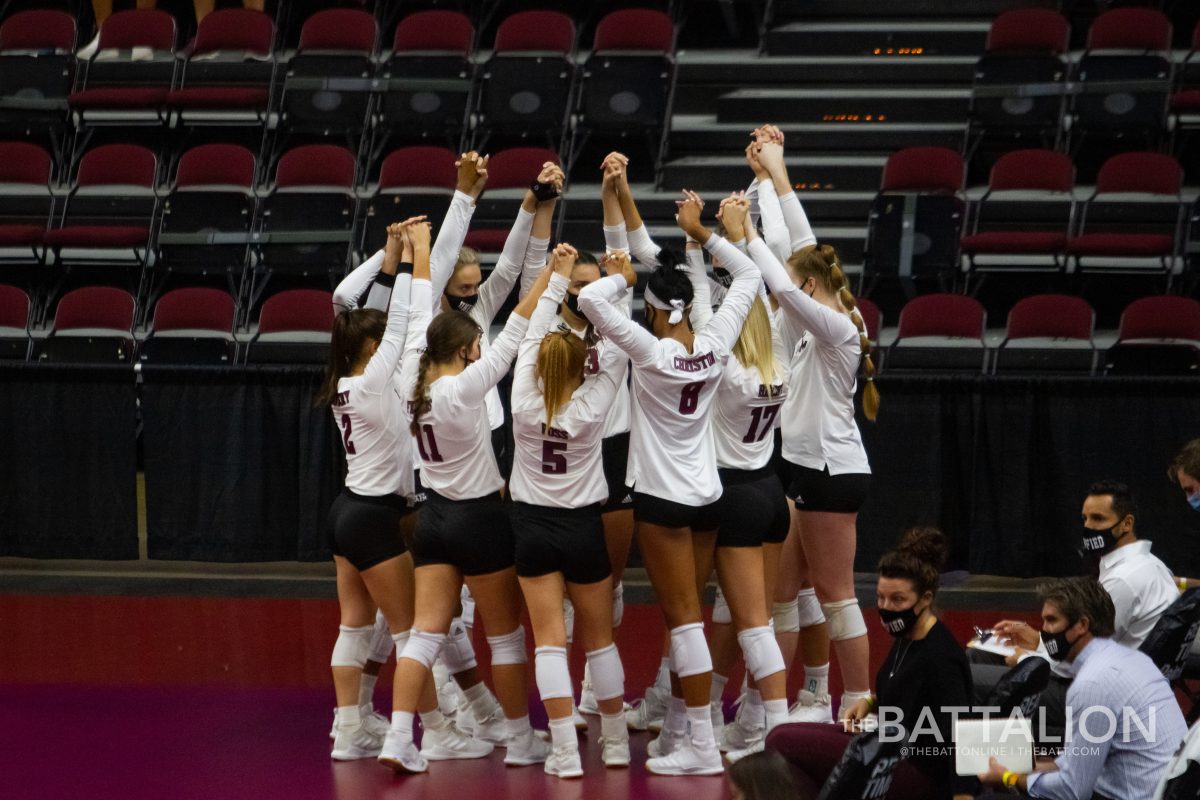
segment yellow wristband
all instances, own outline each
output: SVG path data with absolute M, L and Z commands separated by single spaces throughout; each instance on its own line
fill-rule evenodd
M 1186 577 L 1180 577 L 1178 580 L 1178 584 L 1180 591 L 1186 591 L 1188 587 L 1188 582 Z
M 1016 786 L 1020 775 L 1007 770 L 1003 772 L 1001 782 L 1005 787 L 1012 787 Z
M 872 695 L 867 698 L 868 709 L 871 710 L 876 708 L 877 704 L 877 698 Z

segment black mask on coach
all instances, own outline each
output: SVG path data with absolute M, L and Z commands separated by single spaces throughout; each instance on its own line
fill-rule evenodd
M 1086 572 L 1094 577 L 1098 577 L 1100 570 L 1100 563 L 1103 556 L 1115 550 L 1118 536 L 1114 535 L 1115 527 L 1102 530 L 1085 528 L 1081 537 L 1081 547 L 1079 551 Z
M 478 301 L 478 294 L 466 296 L 459 296 L 446 293 L 444 294 L 452 310 L 456 310 L 465 313 L 470 313 Z
M 915 603 L 914 606 L 898 611 L 880 608 L 878 610 L 881 620 L 886 631 L 891 635 L 898 638 L 906 635 L 915 629 L 917 621 L 924 611 L 917 613 Z
M 1043 630 L 1041 633 L 1041 637 L 1046 649 L 1048 655 L 1054 660 L 1060 662 L 1065 660 L 1069 651 L 1075 642 L 1069 641 L 1065 631 L 1074 625 L 1073 623 L 1063 630 L 1057 633 L 1051 634 Z

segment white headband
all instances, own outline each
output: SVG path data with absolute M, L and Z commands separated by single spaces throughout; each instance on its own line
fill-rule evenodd
M 645 302 L 658 309 L 671 312 L 668 320 L 669 324 L 677 324 L 682 321 L 684 312 L 686 305 L 682 299 L 672 299 L 669 305 L 661 300 L 647 287 L 644 292 L 644 298 Z

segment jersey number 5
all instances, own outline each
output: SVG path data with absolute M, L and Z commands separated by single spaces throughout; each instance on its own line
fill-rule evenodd
M 679 411 L 681 414 L 688 415 L 694 414 L 698 407 L 698 397 L 701 390 L 705 385 L 707 381 L 700 381 L 687 384 L 682 387 L 679 406 Z
M 341 425 L 343 429 L 343 433 L 342 438 L 344 446 L 345 452 L 350 455 L 356 454 L 356 449 L 350 438 L 352 434 L 352 426 L 351 419 L 348 414 L 343 414 L 341 418 Z
M 559 475 L 568 473 L 568 465 L 565 454 L 567 443 L 563 442 L 543 441 L 542 470 L 543 474 Z
M 424 461 L 437 462 L 442 462 L 443 459 L 439 452 L 431 424 L 426 424 L 421 426 L 416 436 L 419 452 L 421 457 Z

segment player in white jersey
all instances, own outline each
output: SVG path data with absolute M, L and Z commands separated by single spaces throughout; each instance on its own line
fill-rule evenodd
M 837 650 L 843 679 L 842 712 L 869 693 L 867 631 L 854 592 L 854 561 L 857 512 L 865 500 L 870 482 L 870 468 L 853 413 L 859 369 L 867 376 L 862 399 L 864 414 L 874 420 L 880 403 L 864 325 L 832 247 L 804 248 L 789 256 L 786 269 L 762 240 L 754 238 L 748 248 L 793 331 L 803 332 L 792 344 L 789 372 L 789 393 L 783 409 L 783 458 L 791 465 L 793 478 L 788 494 L 795 504 L 794 524 L 801 544 L 799 569 L 811 580 L 827 621 L 829 636 Z M 783 167 L 783 149 L 776 141 L 758 143 L 758 162 L 773 175 Z
M 557 246 L 551 264 L 554 273 L 539 302 L 519 352 L 513 380 L 512 408 L 515 445 L 514 469 L 510 485 L 513 527 L 516 534 L 516 567 L 534 630 L 537 684 L 550 721 L 553 749 L 544 771 L 562 778 L 583 775 L 572 708 L 573 690 L 567 662 L 567 635 L 562 610 L 565 595 L 573 601 L 576 634 L 586 653 L 602 724 L 602 757 L 607 767 L 628 767 L 630 760 L 623 708 L 624 678 L 620 657 L 613 641 L 611 608 L 612 582 L 601 517 L 601 504 L 609 494 L 602 467 L 601 444 L 607 418 L 628 362 L 624 352 L 609 347 L 591 379 L 584 381 L 588 349 L 584 340 L 569 330 L 554 329 L 558 311 L 568 287 L 576 253 L 568 244 Z
M 548 161 L 537 176 L 530 176 L 531 188 L 526 191 L 519 211 L 494 268 L 486 280 L 482 280 L 480 254 L 472 248 L 462 246 L 473 209 L 464 193 L 456 193 L 452 205 L 452 213 L 446 221 L 453 226 L 453 236 L 448 238 L 447 247 L 456 240 L 455 259 L 435 259 L 432 266 L 433 292 L 441 312 L 457 310 L 469 315 L 482 329 L 481 348 L 485 354 L 490 344 L 490 329 L 496 315 L 520 277 L 528 251 L 544 253 L 550 236 L 553 214 L 565 179 L 561 168 Z M 493 388 L 486 401 L 490 427 L 493 432 L 493 446 L 502 474 L 507 477 L 511 462 L 504 433 L 504 411 L 497 391 Z M 486 159 L 467 152 L 460 163 L 461 183 L 466 184 L 472 164 L 480 176 L 477 180 L 486 181 Z
M 720 382 L 711 419 L 718 471 L 723 488 L 715 553 L 704 560 L 698 559 L 698 577 L 705 581 L 714 561 L 724 604 L 714 608 L 713 623 L 732 622 L 747 665 L 750 692 L 758 692 L 764 714 L 763 725 L 754 727 L 754 735 L 721 742 L 731 762 L 763 749 L 766 732 L 787 720 L 786 673 L 782 656 L 770 625 L 769 600 L 773 591 L 779 553 L 789 527 L 788 505 L 780 482 L 772 466 L 773 434 L 786 394 L 784 365 L 777 361 L 771 321 L 762 297 L 755 297 Z M 711 293 L 699 243 L 688 242 L 687 256 L 694 293 L 691 317 L 696 331 L 705 331 L 712 316 Z M 749 204 L 741 195 L 722 203 L 721 217 L 731 244 L 744 244 Z M 719 653 L 714 645 L 713 726 L 722 721 L 720 703 L 732 653 Z
M 504 482 L 496 465 L 484 403 L 486 395 L 507 372 L 547 278 L 515 308 L 504 329 L 487 353 L 480 355 L 480 328 L 468 315 L 455 310 L 439 314 L 431 323 L 432 291 L 428 273 L 415 268 L 412 292 L 412 319 L 401 368 L 401 385 L 408 400 L 406 411 L 417 443 L 428 500 L 422 511 L 413 543 L 417 599 L 412 634 L 397 664 L 398 697 L 391 726 L 379 759 L 398 771 L 421 772 L 427 768 L 412 742 L 413 713 L 430 667 L 446 639 L 464 579 L 477 599 L 489 633 L 493 677 L 507 722 L 506 765 L 543 763 L 550 748 L 535 736 L 528 719 L 524 633 L 521 623 L 521 596 L 514 566 L 514 542 L 508 514 L 499 494 Z
M 720 774 L 723 770 L 709 715 L 711 661 L 703 632 L 692 548 L 692 536 L 715 541 L 717 503 L 721 493 L 708 417 L 721 373 L 755 294 L 757 282 L 751 262 L 700 223 L 701 199 L 687 192 L 678 213 L 680 227 L 730 264 L 735 278 L 725 302 L 704 332 L 693 332 L 685 314 L 692 299 L 692 286 L 666 254 L 659 253 L 664 264 L 652 275 L 645 293 L 648 332 L 627 318 L 612 303 L 629 286 L 626 276 L 610 276 L 590 284 L 580 294 L 579 306 L 601 334 L 610 338 L 631 357 L 634 405 L 627 482 L 635 489 L 635 515 L 640 549 L 670 632 L 673 673 L 678 674 L 691 732 L 673 752 L 648 759 L 647 769 L 660 774 Z
M 344 488 L 329 512 L 328 531 L 336 567 L 341 623 L 331 662 L 337 700 L 333 757 L 339 760 L 378 756 L 386 728 L 378 726 L 360 701 L 362 669 L 370 653 L 376 609 L 383 611 L 395 648 L 404 648 L 413 619 L 412 561 L 401 538 L 400 521 L 407 508 L 405 493 L 412 491 L 411 440 L 404 430 L 403 399 L 394 386 L 408 324 L 412 260 L 428 266 L 429 226 L 418 217 L 388 228 L 389 240 L 385 252 L 385 272 L 400 271 L 386 317 L 376 309 L 343 310 L 334 320 L 328 369 L 318 402 L 329 405 L 342 435 L 348 470 Z M 422 748 L 426 758 L 476 758 L 490 754 L 492 746 L 466 738 L 438 710 L 436 695 L 428 688 L 419 697 L 423 723 L 433 736 Z

